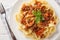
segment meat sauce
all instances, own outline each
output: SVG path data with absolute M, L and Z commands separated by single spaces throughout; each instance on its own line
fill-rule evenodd
M 25 25 L 26 27 L 25 28 L 26 30 L 30 29 L 34 32 L 35 32 L 37 36 L 39 36 L 43 37 L 42 34 L 43 36 L 42 32 L 43 33 L 45 29 L 45 26 L 49 26 L 47 25 L 51 22 L 50 21 L 54 20 L 53 13 L 51 9 L 46 8 L 46 6 L 42 6 L 42 3 L 37 1 L 34 3 L 34 7 L 33 5 L 24 5 L 26 4 L 23 5 L 21 11 L 23 12 L 22 15 L 23 13 L 23 18 L 21 19 L 21 23 Z M 37 9 L 41 10 L 42 14 L 44 18 L 45 19 L 37 24 L 35 24 L 35 19 L 34 21 L 35 17 L 32 13 L 32 10 L 39 10 Z M 47 10 L 46 11 L 46 9 L 47 9 Z

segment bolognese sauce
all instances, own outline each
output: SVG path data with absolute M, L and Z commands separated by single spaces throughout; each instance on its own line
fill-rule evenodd
M 53 14 L 53 10 L 52 10 L 48 8 L 40 2 L 38 1 L 37 0 L 34 4 L 34 6 L 30 4 L 31 5 L 26 5 L 24 4 L 21 9 L 21 10 L 23 13 L 22 14 L 23 16 L 21 20 L 21 24 L 25 25 L 25 30 L 31 29 L 33 33 L 34 31 L 36 35 L 41 37 L 42 39 L 44 36 L 43 32 L 45 31 L 45 27 L 49 25 L 50 21 L 52 21 L 53 23 L 54 19 Z M 54 24 L 56 24 L 55 21 Z M 42 35 L 43 35 L 43 36 L 42 37 Z

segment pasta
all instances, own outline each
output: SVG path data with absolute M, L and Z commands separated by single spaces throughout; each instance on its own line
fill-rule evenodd
M 49 36 L 51 35 L 56 31 L 56 27 L 55 27 L 57 23 L 57 15 L 56 17 L 54 9 L 50 6 L 51 5 L 47 3 L 46 0 L 33 0 L 32 2 L 27 4 L 27 5 L 24 3 L 21 8 L 20 12 L 17 14 L 16 15 L 16 21 L 17 21 L 19 26 L 19 30 L 20 30 L 28 37 L 34 38 L 34 40 L 43 40 L 45 38 L 51 37 Z

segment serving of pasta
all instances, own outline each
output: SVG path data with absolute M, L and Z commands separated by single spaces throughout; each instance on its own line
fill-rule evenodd
M 16 21 L 17 21 L 19 26 L 19 30 L 20 30 L 28 37 L 30 37 L 34 39 L 35 40 L 39 40 L 50 37 L 56 30 L 57 18 L 56 14 L 55 16 L 55 12 L 54 9 L 49 5 L 51 4 L 47 4 L 49 3 L 44 0 L 32 0 L 32 2 L 28 3 L 24 3 L 22 4 L 20 12 L 16 14 Z

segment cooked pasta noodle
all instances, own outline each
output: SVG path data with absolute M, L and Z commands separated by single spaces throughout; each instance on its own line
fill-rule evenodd
M 56 31 L 56 27 L 55 27 L 57 23 L 57 17 L 56 17 L 54 9 L 50 6 L 51 5 L 47 3 L 46 0 L 34 0 L 30 3 L 27 3 L 30 5 L 26 5 L 26 3 L 23 4 L 19 13 L 17 14 L 16 15 L 16 21 L 17 21 L 19 26 L 19 30 L 21 30 L 27 37 L 31 37 L 35 39 L 33 40 L 39 40 L 50 37 L 50 35 L 51 35 Z M 32 13 L 32 11 L 33 11 L 33 12 Z

